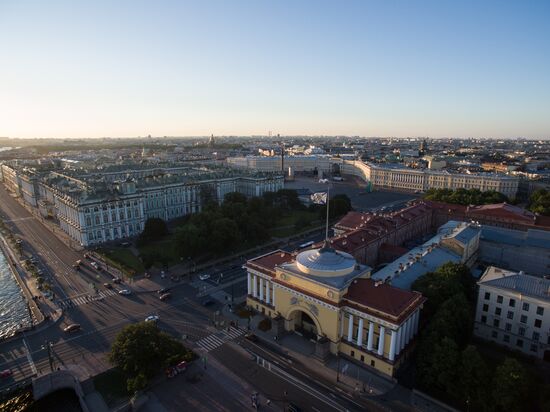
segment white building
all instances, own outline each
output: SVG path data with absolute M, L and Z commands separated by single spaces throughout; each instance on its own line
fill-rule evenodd
M 478 282 L 479 289 L 474 328 L 474 334 L 479 337 L 522 352 L 526 354 L 550 361 L 550 280 L 505 270 L 491 266 L 486 271 Z

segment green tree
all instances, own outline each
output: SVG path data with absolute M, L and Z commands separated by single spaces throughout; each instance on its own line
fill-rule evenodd
M 452 391 L 457 378 L 457 372 L 460 359 L 459 351 L 458 347 L 454 341 L 446 336 L 441 339 L 436 339 L 432 336 L 428 336 L 423 338 L 422 346 L 424 347 L 419 352 L 417 362 L 417 374 L 420 382 L 427 388 L 434 388 L 440 391 L 445 392 Z
M 490 403 L 490 394 L 487 389 L 490 381 L 490 375 L 487 365 L 475 347 L 470 345 L 464 349 L 460 355 L 460 360 L 458 370 L 458 375 L 454 393 L 456 399 L 462 400 L 462 406 L 468 409 L 478 411 L 488 410 Z
M 536 191 L 530 196 L 528 209 L 532 212 L 542 214 L 540 215 L 550 216 L 550 191 L 545 189 L 541 189 Z
M 506 358 L 503 363 L 496 368 L 492 383 L 492 398 L 497 410 L 512 411 L 529 410 L 526 407 L 528 388 L 528 377 L 524 368 L 516 359 L 510 358 Z
M 247 203 L 247 198 L 245 195 L 238 192 L 229 192 L 231 193 L 227 193 L 224 197 L 224 204 L 233 203 L 238 203 L 246 205 Z
M 221 218 L 213 222 L 213 229 L 208 239 L 208 243 L 212 251 L 218 254 L 229 251 L 235 248 L 240 234 L 238 226 L 233 220 L 226 218 Z
M 167 334 L 161 331 L 152 323 L 142 322 L 125 327 L 117 336 L 112 346 L 109 356 L 109 361 L 115 366 L 127 374 L 129 379 L 128 384 L 128 389 L 137 390 L 143 388 L 147 381 L 157 374 L 162 368 L 168 366 L 168 360 L 177 358 L 183 360 L 191 360 L 193 356 L 192 352 L 188 351 L 182 344 Z
M 153 241 L 161 239 L 164 236 L 168 234 L 168 229 L 165 221 L 159 218 L 149 218 L 145 223 L 144 229 L 140 236 L 140 240 L 145 241 Z

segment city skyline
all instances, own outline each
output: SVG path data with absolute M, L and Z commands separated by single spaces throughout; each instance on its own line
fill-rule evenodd
M 490 1 L 479 4 L 471 2 L 461 4 L 432 2 L 381 4 L 357 2 L 342 4 L 323 2 L 280 3 L 164 2 L 158 5 L 100 2 L 76 5 L 66 2 L 45 5 L 38 2 L 7 2 L 0 4 L 0 47 L 7 63 L 0 67 L 2 82 L 0 136 L 27 138 L 63 138 L 155 136 L 265 135 L 270 131 L 284 135 L 331 135 L 400 137 L 549 138 L 550 57 L 548 50 L 550 27 L 546 24 L 550 5 L 535 1 L 524 4 Z

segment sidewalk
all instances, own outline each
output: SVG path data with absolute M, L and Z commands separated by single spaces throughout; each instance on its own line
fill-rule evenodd
M 360 366 L 342 357 L 331 355 L 325 363 L 314 357 L 314 344 L 292 333 L 284 336 L 276 342 L 270 332 L 265 332 L 258 329 L 258 323 L 264 318 L 260 315 L 256 315 L 251 319 L 250 326 L 251 331 L 269 346 L 275 345 L 288 357 L 305 370 L 336 386 L 340 389 L 350 394 L 368 398 L 379 396 L 389 392 L 396 386 L 396 382 Z M 222 311 L 223 315 L 228 319 L 246 325 L 248 320 L 240 318 L 234 313 L 230 312 L 226 304 Z

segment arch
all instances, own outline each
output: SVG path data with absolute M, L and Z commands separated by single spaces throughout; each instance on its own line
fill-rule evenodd
M 314 323 L 316 328 L 317 336 L 323 336 L 323 330 L 319 321 L 315 315 L 308 309 L 299 305 L 298 307 L 292 307 L 289 311 L 286 317 L 285 317 L 289 324 L 288 330 L 294 330 L 295 324 L 294 325 L 296 312 L 300 312 L 306 314 Z

